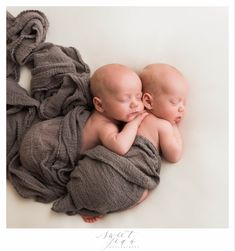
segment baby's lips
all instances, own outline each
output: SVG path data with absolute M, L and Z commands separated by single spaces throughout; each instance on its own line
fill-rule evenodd
M 138 110 L 135 110 L 131 111 L 131 115 L 132 114 L 142 113 Z
M 179 123 L 181 121 L 182 117 L 178 117 L 175 119 L 175 123 Z

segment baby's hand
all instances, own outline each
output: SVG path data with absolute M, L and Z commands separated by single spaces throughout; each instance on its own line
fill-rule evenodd
M 144 118 L 148 115 L 149 115 L 149 113 L 145 111 L 142 112 L 135 117 L 132 121 L 132 123 L 135 123 L 139 128 L 139 126 Z

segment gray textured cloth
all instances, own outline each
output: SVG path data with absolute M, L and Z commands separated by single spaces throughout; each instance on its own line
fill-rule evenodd
M 78 153 L 81 143 L 81 131 L 90 112 L 92 106 L 90 97 L 89 86 L 89 81 L 90 71 L 88 65 L 84 63 L 79 53 L 76 49 L 71 47 L 67 48 L 49 43 L 44 42 L 49 24 L 47 19 L 43 13 L 39 11 L 23 11 L 17 17 L 13 17 L 8 11 L 7 16 L 7 176 L 18 192 L 24 197 L 34 197 L 37 201 L 47 202 L 52 201 L 57 198 L 66 191 L 65 186 L 68 179 L 68 173 L 73 169 L 78 157 Z M 31 87 L 31 96 L 26 90 L 19 86 L 20 70 L 21 65 L 26 67 L 32 72 Z M 32 163 L 31 159 L 41 157 L 29 167 L 21 162 L 19 151 L 23 139 L 24 143 L 22 147 L 28 146 L 27 151 L 21 151 L 22 157 L 26 164 Z M 59 150 L 59 154 L 52 150 L 46 154 L 45 149 L 53 145 Z M 39 139 L 45 139 L 45 143 L 39 144 Z M 49 160 L 46 159 L 49 154 L 50 156 Z M 63 159 L 64 155 L 69 156 Z
M 89 85 L 90 69 L 83 61 L 78 51 L 73 47 L 68 48 L 44 42 L 48 26 L 48 22 L 44 14 L 38 11 L 25 11 L 14 17 L 8 12 L 7 17 L 7 177 L 20 195 L 27 198 L 34 198 L 38 201 L 49 202 L 59 199 L 53 204 L 53 210 L 59 212 L 65 212 L 69 214 L 81 213 L 94 215 L 107 213 L 126 209 L 138 202 L 145 189 L 153 189 L 159 183 L 160 158 L 157 150 L 144 138 L 138 137 L 130 151 L 124 156 L 119 156 L 102 146 L 98 146 L 88 151 L 79 162 L 82 130 L 90 114 L 92 107 Z M 32 72 L 31 87 L 31 94 L 19 86 L 20 66 L 26 66 Z
M 123 156 L 118 155 L 100 145 L 86 152 L 83 158 L 79 162 L 71 174 L 71 178 L 67 185 L 68 194 L 54 202 L 52 209 L 57 212 L 63 212 L 71 215 L 76 213 L 88 215 L 103 215 L 109 213 L 126 209 L 136 204 L 141 197 L 145 189 L 151 190 L 156 187 L 160 180 L 160 175 L 161 159 L 158 151 L 145 137 L 137 136 L 133 145 L 127 154 Z
M 34 197 L 36 200 L 44 202 L 49 202 L 54 200 L 66 193 L 66 185 L 69 180 L 69 175 L 75 166 L 79 158 L 79 154 L 82 140 L 81 137 L 81 133 L 85 123 L 90 113 L 79 106 L 75 108 L 64 117 L 59 117 L 52 119 L 43 121 L 35 124 L 28 130 L 23 138 L 20 148 L 20 160 L 24 171 L 19 174 L 18 170 L 14 170 L 15 181 L 20 189 L 19 193 L 25 197 Z M 22 187 L 31 188 L 33 182 L 34 189 L 33 192 L 31 189 L 22 193 Z M 29 173 L 31 174 L 31 179 L 25 179 L 24 175 Z M 35 186 L 40 182 L 39 187 Z

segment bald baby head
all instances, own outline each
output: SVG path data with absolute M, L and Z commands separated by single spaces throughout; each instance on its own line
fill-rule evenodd
M 139 81 L 140 81 L 138 76 L 134 71 L 127 67 L 123 65 L 119 64 L 107 64 L 97 69 L 94 73 L 91 78 L 90 85 L 92 95 L 100 97 L 101 96 L 106 92 L 115 92 L 117 88 L 119 88 L 120 84 L 124 78 L 128 81 L 128 77 L 132 82 L 133 78 Z
M 143 90 L 144 94 L 146 92 L 156 95 L 160 95 L 163 91 L 167 91 L 169 85 L 172 85 L 172 83 L 181 81 L 185 82 L 185 79 L 179 70 L 172 66 L 167 64 L 163 64 L 157 63 L 159 64 L 151 64 L 145 67 L 141 73 L 140 76 L 142 82 Z

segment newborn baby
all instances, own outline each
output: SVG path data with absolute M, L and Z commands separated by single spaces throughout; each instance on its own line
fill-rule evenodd
M 176 162 L 180 160 L 182 153 L 182 140 L 178 129 L 178 125 L 184 117 L 186 101 L 188 92 L 188 85 L 187 81 L 181 73 L 175 68 L 166 64 L 151 64 L 144 68 L 140 75 L 143 87 L 143 102 L 146 109 L 150 115 L 143 120 L 138 130 L 137 134 L 143 136 L 149 140 L 156 148 L 160 150 L 165 159 L 170 162 Z
M 95 109 L 92 114 L 88 119 L 83 130 L 82 139 L 82 152 L 101 144 L 120 155 L 124 155 L 130 148 L 133 143 L 136 136 L 137 130 L 142 120 L 148 113 L 143 112 L 144 108 L 142 101 L 142 85 L 140 79 L 136 73 L 127 67 L 119 64 L 108 64 L 110 65 L 105 65 L 96 70 L 91 79 L 90 83 L 92 96 L 93 96 L 93 102 Z M 120 122 L 126 123 L 120 131 L 121 125 Z

